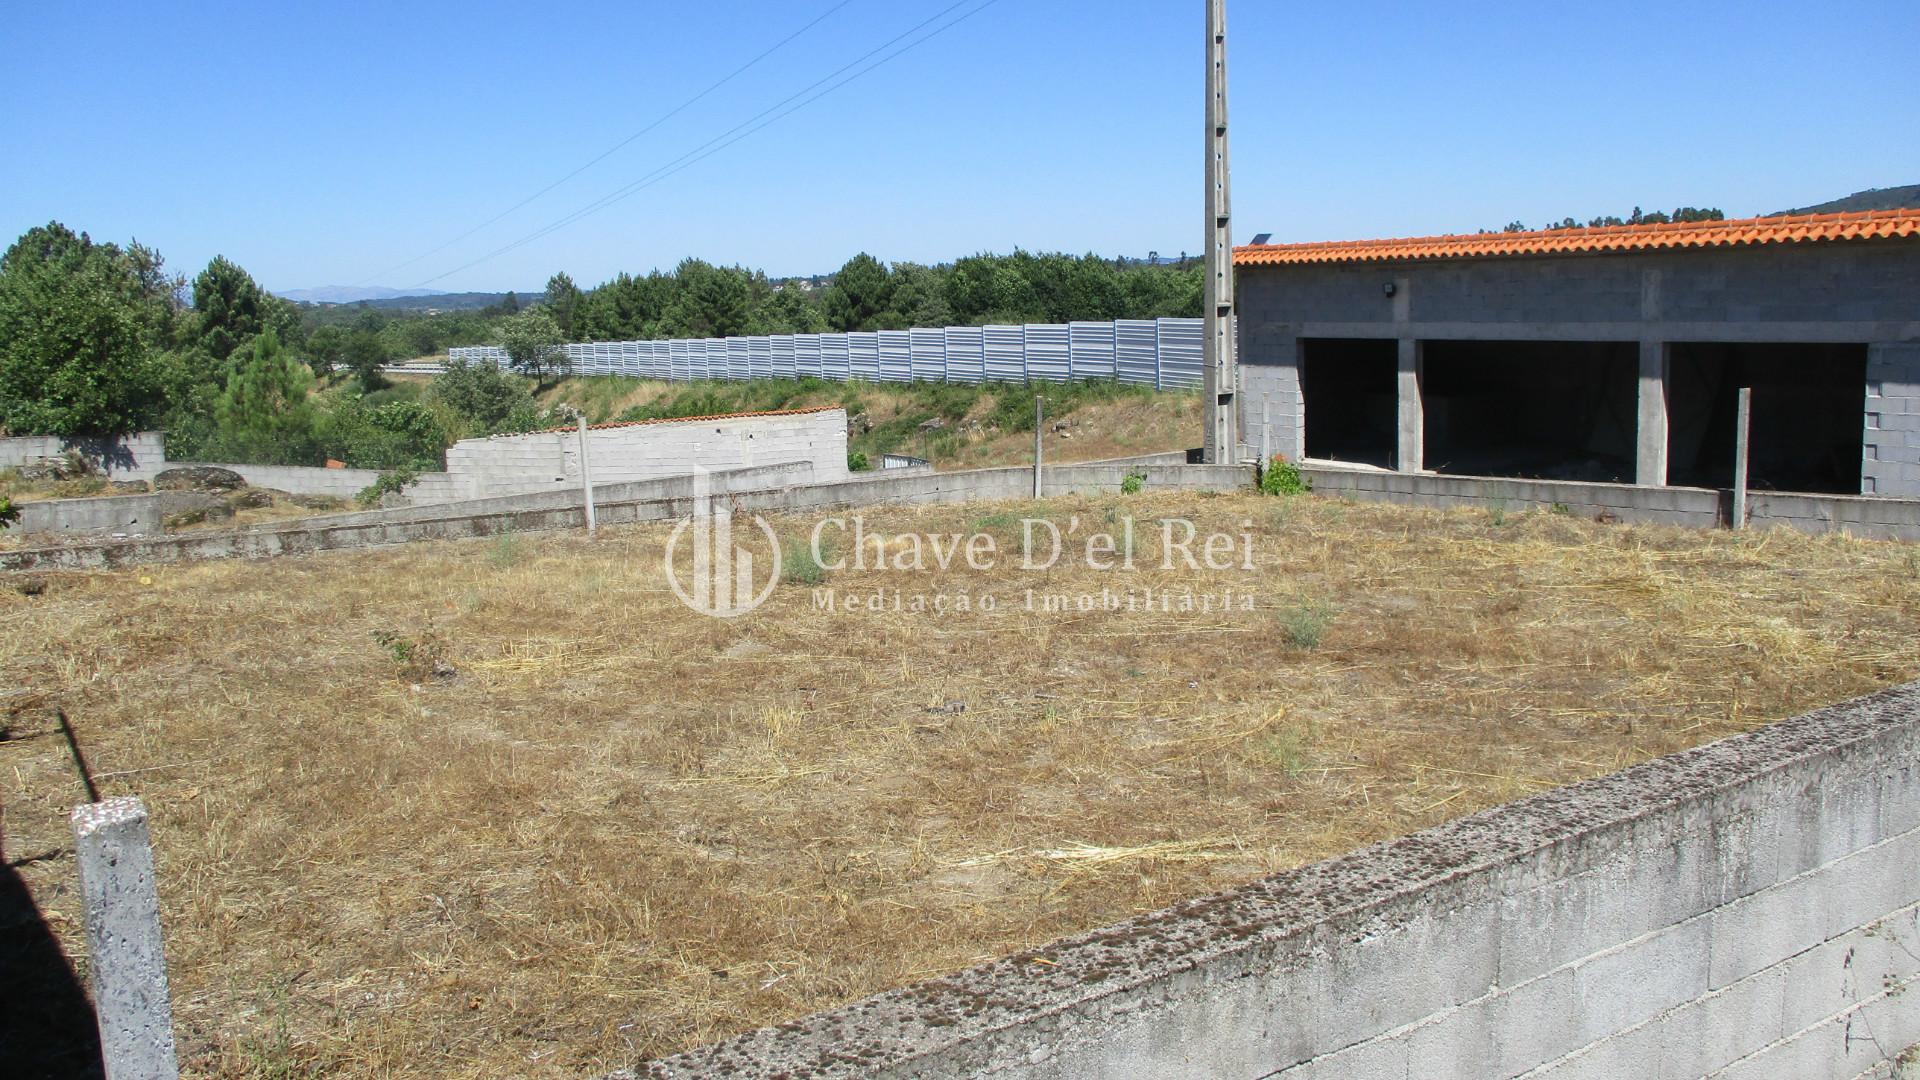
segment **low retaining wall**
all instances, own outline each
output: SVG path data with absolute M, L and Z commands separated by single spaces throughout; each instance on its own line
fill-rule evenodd
M 1731 513 L 1730 493 L 1714 489 L 1460 476 L 1353 470 L 1313 465 L 1300 467 L 1316 493 L 1442 509 L 1498 506 L 1515 511 L 1561 507 L 1582 516 L 1609 514 L 1622 521 L 1705 528 L 1726 524 Z M 1871 539 L 1920 540 L 1920 499 L 1755 491 L 1748 496 L 1750 526 L 1787 526 L 1814 533 L 1841 531 Z
M 342 515 L 254 526 L 246 529 L 97 544 L 0 551 L 0 570 L 103 568 L 140 563 L 226 558 L 254 558 L 430 540 L 486 536 L 506 532 L 583 528 L 584 512 L 577 493 L 537 495 Z M 893 503 L 923 503 L 1026 498 L 1032 495 L 1032 469 L 1010 468 L 904 475 L 910 469 L 865 473 L 837 482 L 788 486 L 786 467 L 771 466 L 709 474 L 712 494 L 726 494 L 735 510 L 774 512 Z M 1087 466 L 1052 467 L 1043 473 L 1046 494 L 1116 492 L 1128 473 L 1144 471 L 1146 488 L 1230 490 L 1250 483 L 1250 471 L 1240 466 Z M 609 525 L 686 517 L 693 511 L 692 477 L 684 476 L 633 484 L 627 499 L 596 504 L 597 521 Z M 474 505 L 493 505 L 492 510 L 473 512 Z
M 582 499 L 576 488 L 530 494 L 343 514 L 137 543 L 82 545 L 0 552 L 0 569 L 85 568 L 147 561 L 247 557 L 521 531 L 583 527 Z M 1436 508 L 1495 507 L 1517 510 L 1560 508 L 1582 515 L 1611 514 L 1619 520 L 1713 528 L 1722 492 L 1700 489 L 1356 471 L 1314 466 L 1302 470 L 1321 494 Z M 715 492 L 729 493 L 736 509 L 771 512 L 858 505 L 1021 499 L 1032 495 L 1032 469 L 1017 467 L 937 473 L 920 468 L 869 472 L 827 483 L 809 482 L 812 466 L 804 462 L 714 472 Z M 1752 524 L 1789 526 L 1813 532 L 1843 530 L 1869 538 L 1920 540 L 1920 500 L 1867 497 L 1761 493 L 1750 500 Z M 1151 457 L 1043 468 L 1043 495 L 1116 493 L 1128 476 L 1143 472 L 1148 489 L 1231 490 L 1251 483 L 1247 466 L 1155 464 Z M 690 513 L 690 477 L 596 486 L 597 519 L 606 524 L 660 520 Z
M 578 509 L 584 526 L 584 493 L 577 488 L 468 500 L 450 504 L 430 504 L 316 516 L 265 527 L 284 531 L 290 528 L 310 529 L 372 524 L 422 522 L 452 518 L 551 510 Z M 810 462 L 795 462 L 707 474 L 714 494 L 771 487 L 776 489 L 813 483 L 813 468 Z M 685 475 L 648 481 L 594 486 L 597 518 L 603 508 L 664 498 L 691 498 L 694 478 Z
M 823 408 L 758 414 L 609 424 L 589 428 L 590 469 L 596 487 L 642 482 L 687 474 L 694 467 L 723 470 L 806 462 L 818 481 L 848 477 L 846 415 L 840 408 Z M 460 440 L 446 451 L 447 471 L 423 473 L 401 494 L 414 505 L 578 491 L 581 485 L 578 433 L 570 429 Z M 172 465 L 210 465 L 240 474 L 249 485 L 299 494 L 351 499 L 380 478 L 377 470 L 196 462 L 179 462 Z
M 1794 1077 L 1800 1080 L 1861 1077 L 1920 1039 L 1920 873 L 1920 684 L 1911 684 L 1528 799 L 981 967 L 642 1066 L 614 1077 L 1124 1077 L 1447 1078 Z
M 94 437 L 32 436 L 0 438 L 0 469 L 19 466 L 47 457 L 58 457 L 70 452 L 77 452 L 105 476 L 121 480 L 147 480 L 166 467 L 163 432 L 149 431 L 114 437 Z
M 158 493 L 64 499 L 37 500 L 16 504 L 21 513 L 17 528 L 22 535 L 87 536 L 92 535 L 117 535 L 131 537 L 159 536 L 165 532 L 165 519 L 168 515 L 203 507 L 218 499 L 196 492 L 162 492 Z
M 187 467 L 204 466 L 225 469 L 239 474 L 250 486 L 278 490 L 292 494 L 331 497 L 350 501 L 382 475 L 378 470 L 344 468 L 338 469 L 308 466 L 283 466 L 206 462 L 173 462 L 166 467 Z M 450 474 L 444 472 L 420 473 L 418 480 L 403 493 L 408 499 L 417 502 L 449 502 L 463 497 L 460 486 Z
M 724 470 L 793 462 L 811 462 L 818 480 L 833 480 L 847 477 L 847 418 L 843 408 L 827 407 L 720 416 L 605 424 L 587 429 L 590 471 L 596 484 L 646 481 L 686 473 L 693 467 Z M 447 449 L 447 468 L 464 499 L 520 494 L 581 486 L 578 432 L 569 429 L 463 440 Z

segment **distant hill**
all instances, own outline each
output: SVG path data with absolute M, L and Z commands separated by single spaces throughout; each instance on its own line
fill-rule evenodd
M 1766 216 L 1814 214 L 1898 209 L 1920 207 L 1920 184 L 1906 186 L 1864 190 L 1842 198 L 1810 206 L 1777 212 Z
M 507 292 L 469 292 L 455 293 L 426 290 L 409 291 L 376 287 L 323 287 L 311 289 L 289 290 L 276 294 L 297 303 L 327 306 L 353 305 L 388 311 L 431 309 L 445 311 L 482 309 L 498 304 L 507 296 Z M 541 301 L 545 297 L 543 288 L 524 291 L 515 290 L 513 294 L 522 305 Z
M 407 290 L 377 286 L 339 286 L 335 285 L 282 291 L 277 294 L 288 300 L 309 303 L 350 303 L 366 300 L 382 300 L 440 295 L 439 291 L 426 289 Z

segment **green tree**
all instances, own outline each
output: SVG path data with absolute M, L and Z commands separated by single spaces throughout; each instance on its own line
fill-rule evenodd
M 0 430 L 10 434 L 119 434 L 153 423 L 166 410 L 168 382 L 158 348 L 169 314 L 151 277 L 158 267 L 158 257 L 131 257 L 113 244 L 98 244 L 56 222 L 27 231 L 0 258 Z
M 499 327 L 499 344 L 508 354 L 511 365 L 515 370 L 544 382 L 559 377 L 570 369 L 570 362 L 563 348 L 565 340 L 552 316 L 543 308 L 534 308 L 502 320 Z
M 943 327 L 954 323 L 954 314 L 947 300 L 944 276 L 941 271 L 914 263 L 900 263 L 893 268 L 894 289 L 883 328 Z
M 553 275 L 546 284 L 546 304 L 563 335 L 570 340 L 576 339 L 575 319 L 579 312 L 584 294 L 565 271 Z
M 267 464 L 307 464 L 317 460 L 316 412 L 309 398 L 312 378 L 281 344 L 276 333 L 269 330 L 255 337 L 248 349 L 234 356 L 234 369 L 214 408 L 218 427 L 208 450 L 223 460 Z
M 222 256 L 216 256 L 194 280 L 192 289 L 193 301 L 192 340 L 223 370 L 232 355 L 262 333 L 270 330 L 283 337 L 297 317 L 285 302 L 266 293 L 244 269 Z
M 818 333 L 826 330 L 827 325 L 818 305 L 808 301 L 795 283 L 789 282 L 784 288 L 770 296 L 765 317 L 767 332 L 776 334 L 799 333 Z
M 839 270 L 823 301 L 823 312 L 830 328 L 839 331 L 855 331 L 875 328 L 883 315 L 891 310 L 895 283 L 888 267 L 863 251 L 851 259 Z
M 719 268 L 698 259 L 685 259 L 678 265 L 674 276 L 677 288 L 666 313 L 667 331 L 673 337 L 725 337 L 747 333 L 752 315 L 751 307 L 752 275 L 740 267 Z
M 342 364 L 359 382 L 362 392 L 371 393 L 391 385 L 381 369 L 394 359 L 379 335 L 362 328 L 356 328 L 346 336 L 342 350 Z

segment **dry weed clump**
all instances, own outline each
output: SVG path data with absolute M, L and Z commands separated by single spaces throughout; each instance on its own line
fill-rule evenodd
M 1900 681 L 1920 671 L 1920 583 L 1909 546 L 1779 532 L 1732 534 L 1599 525 L 1559 515 L 1430 512 L 1323 500 L 1143 493 L 1123 498 L 870 510 L 868 528 L 884 536 L 985 530 L 1017 552 L 1023 517 L 1044 516 L 1076 538 L 1134 515 L 1140 568 L 1124 579 L 1084 568 L 827 569 L 734 621 L 698 616 L 675 601 L 660 572 L 666 527 L 607 528 L 599 539 L 537 534 L 301 558 L 45 575 L 42 592 L 0 588 L 0 686 L 12 688 L 0 758 L 7 849 L 73 958 L 84 961 L 65 818 L 79 792 L 50 723 L 56 705 L 73 717 L 108 794 L 140 793 L 152 807 L 176 1014 L 191 1076 L 579 1077 L 946 971 Z M 1160 568 L 1158 518 L 1254 537 L 1253 568 L 1214 573 Z M 1046 608 L 1046 598 L 1107 590 L 1252 598 L 1213 607 Z M 841 597 L 996 596 L 997 608 L 940 614 L 818 606 L 816 589 Z M 776 520 L 781 536 L 805 536 L 814 519 Z

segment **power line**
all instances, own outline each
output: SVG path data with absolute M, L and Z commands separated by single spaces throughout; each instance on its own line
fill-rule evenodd
M 361 284 L 369 284 L 374 280 L 429 257 L 489 227 L 584 172 L 655 129 L 747 71 L 854 1 L 840 0 L 825 11 L 729 73 L 614 145 L 563 176 L 470 229 L 427 251 L 378 272 Z
M 668 178 L 817 101 L 968 20 L 999 1 L 988 0 L 834 83 L 835 79 L 974 0 L 959 0 L 826 76 L 640 178 L 534 232 L 447 271 L 414 284 L 412 288 L 423 287 L 531 243 Z

